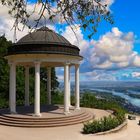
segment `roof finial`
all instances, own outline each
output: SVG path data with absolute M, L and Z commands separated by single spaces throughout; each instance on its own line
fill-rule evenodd
M 52 30 L 45 26 L 42 27 L 36 30 L 39 31 L 52 31 Z

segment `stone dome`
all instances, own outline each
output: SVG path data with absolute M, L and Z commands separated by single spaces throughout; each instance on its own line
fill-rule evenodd
M 8 55 L 23 54 L 59 54 L 70 55 L 79 56 L 79 53 L 80 49 L 76 46 L 72 45 L 69 41 L 62 36 L 57 33 L 56 33 L 52 30 L 46 27 L 40 27 L 42 28 L 38 29 L 35 31 L 26 35 L 22 38 L 16 43 L 13 44 L 8 50 Z
M 37 29 L 37 30 L 33 32 L 28 34 L 22 38 L 16 43 L 19 44 L 55 44 L 59 45 L 57 44 L 61 45 L 63 44 L 64 45 L 68 45 L 68 46 L 72 44 L 62 36 L 56 33 L 52 30 L 46 27 L 41 27 L 43 28 Z

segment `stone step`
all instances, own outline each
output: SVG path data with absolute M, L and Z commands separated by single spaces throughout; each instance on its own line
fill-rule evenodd
M 81 115 L 84 115 L 88 112 L 84 111 L 80 111 L 82 112 L 77 112 L 79 113 L 72 115 L 74 114 L 65 115 L 67 116 L 57 117 L 41 117 L 27 116 L 26 115 L 22 117 L 23 116 L 19 116 L 15 114 L 15 115 L 0 114 L 0 118 L 4 117 L 12 119 L 20 120 L 24 120 L 23 119 L 28 121 L 29 119 L 29 121 L 32 120 L 36 121 L 39 120 L 39 121 L 42 120 L 49 120 L 47 119 L 54 121 L 52 120 L 66 119 L 73 118 L 77 117 Z
M 45 120 L 38 121 L 40 120 L 34 121 L 36 119 L 31 120 L 31 119 L 27 121 L 27 119 L 24 120 L 24 118 L 18 120 L 16 117 L 16 119 L 12 117 L 10 118 L 9 116 L 9 118 L 5 116 L 1 116 L 0 119 L 0 124 L 3 125 L 17 127 L 54 127 L 61 126 L 72 125 L 85 122 L 92 119 L 93 117 L 93 115 L 89 113 L 82 113 L 82 114 L 78 116 L 77 114 L 74 118 L 74 116 L 69 117 L 71 116 L 68 116 L 69 119 L 65 119 L 62 117 L 58 119 L 58 118 L 55 120 L 54 120 L 51 118 L 44 118 Z
M 83 120 L 89 116 L 91 114 L 83 114 L 85 115 L 81 115 L 76 118 L 70 118 L 66 120 L 62 119 L 56 120 L 55 121 L 49 120 L 49 117 L 48 120 L 40 120 L 42 121 L 36 120 L 38 121 L 32 120 L 27 120 L 29 121 L 22 119 L 24 120 L 19 120 L 11 119 L 4 117 L 5 118 L 0 118 L 0 121 L 8 122 L 17 123 L 52 123 L 59 122 L 57 123 L 69 122 L 73 121 L 82 120 L 83 118 Z
M 27 120 L 29 121 L 22 119 L 24 120 L 19 120 L 11 119 L 4 117 L 6 118 L 0 118 L 0 121 L 11 122 L 15 123 L 13 122 L 18 123 L 16 122 L 21 123 L 52 123 L 56 122 L 60 123 L 63 122 L 61 123 L 66 122 L 68 122 L 80 120 L 87 118 L 87 116 L 91 115 L 89 114 L 83 114 L 85 115 L 81 115 L 75 118 L 71 118 L 64 120 L 65 119 L 54 120 L 56 121 L 49 120 L 49 117 L 48 120 L 39 120 L 41 121 L 37 120 L 38 121 L 32 120 Z
M 18 122 L 28 122 L 26 123 L 31 122 L 37 122 L 35 123 L 40 122 L 52 122 L 56 121 L 57 122 L 66 121 L 77 120 L 82 118 L 86 118 L 89 114 L 83 114 L 79 116 L 74 118 L 67 118 L 67 117 L 64 119 L 59 118 L 59 119 L 54 120 L 47 118 L 46 118 L 43 120 L 24 120 L 24 118 L 19 120 L 12 118 L 13 119 L 5 117 L 0 117 L 0 120 L 11 121 L 15 122 L 13 121 Z
M 0 122 L 1 125 L 3 125 L 15 127 L 26 127 L 35 128 L 50 127 L 58 127 L 70 125 L 73 125 L 86 122 L 87 121 L 93 119 L 91 118 L 93 117 L 89 116 L 83 120 L 81 120 L 70 122 L 59 123 L 47 124 L 33 124 L 35 123 L 31 124 L 25 124 L 21 123 L 21 124 L 12 123 L 4 122 Z
M 78 116 L 76 116 L 61 118 L 55 118 L 53 119 L 49 118 L 39 119 L 41 120 L 37 119 L 28 119 L 30 120 L 26 119 L 22 118 L 23 119 L 11 118 L 4 116 L 0 116 L 1 121 L 2 120 L 6 120 L 9 121 L 7 120 L 22 122 L 56 122 L 54 121 L 60 122 L 58 121 L 62 122 L 60 121 L 66 121 L 75 120 L 76 118 L 76 120 L 80 118 L 83 118 L 87 116 L 87 113 L 84 113 Z

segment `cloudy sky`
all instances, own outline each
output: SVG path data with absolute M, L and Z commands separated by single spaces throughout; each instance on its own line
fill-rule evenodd
M 129 0 L 125 1 L 119 0 L 102 0 L 109 5 L 108 9 L 109 8 L 113 14 L 115 23 L 111 25 L 105 21 L 101 22 L 98 28 L 98 32 L 95 34 L 91 40 L 87 39 L 87 32 L 84 32 L 81 28 L 77 28 L 76 32 L 78 40 L 78 42 L 74 34 L 71 30 L 69 26 L 65 26 L 64 28 L 60 29 L 58 24 L 53 24 L 50 22 L 47 23 L 47 26 L 52 29 L 59 33 L 69 40 L 73 44 L 78 46 L 81 50 L 81 54 L 84 58 L 80 68 L 80 77 L 81 81 L 110 80 L 114 81 L 119 80 L 140 80 L 140 27 L 139 29 L 140 21 L 140 8 L 139 10 L 140 0 L 135 0 L 131 1 Z M 0 11 L 0 35 L 5 34 L 8 40 L 13 40 L 13 32 L 12 27 L 14 19 L 8 15 L 8 8 L 0 5 L 1 10 Z M 17 31 L 17 39 L 19 39 L 29 32 L 26 27 L 23 31 Z M 63 68 L 59 68 L 57 71 L 57 75 L 59 80 L 63 80 Z M 32 10 L 33 5 L 31 2 L 28 7 L 29 10 Z M 71 70 L 71 76 L 74 77 L 74 67 Z M 34 23 L 32 18 L 31 24 L 35 24 Z M 56 18 L 55 23 L 58 22 Z M 34 14 L 33 17 L 38 15 Z

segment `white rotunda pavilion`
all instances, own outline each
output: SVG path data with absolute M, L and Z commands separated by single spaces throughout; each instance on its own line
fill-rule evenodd
M 34 103 L 34 116 L 41 116 L 40 109 L 40 67 L 46 67 L 47 69 L 47 78 L 48 76 L 47 85 L 47 89 L 48 103 L 51 104 L 51 68 L 54 67 L 64 67 L 64 113 L 67 114 L 69 113 L 70 103 L 70 67 L 73 66 L 75 67 L 75 109 L 80 109 L 80 105 L 79 84 L 79 70 L 80 62 L 82 61 L 83 57 L 79 55 L 80 49 L 76 46 L 73 45 L 67 40 L 62 36 L 58 34 L 46 27 L 43 27 L 31 33 L 30 33 L 22 38 L 16 43 L 12 45 L 13 46 L 8 49 L 8 53 L 5 57 L 8 61 L 10 68 L 10 74 L 9 95 L 9 102 L 10 112 L 12 113 L 16 113 L 16 66 L 20 65 L 25 67 L 25 106 L 29 106 L 29 71 L 30 67 L 35 67 L 35 85 L 34 98 L 35 96 Z

